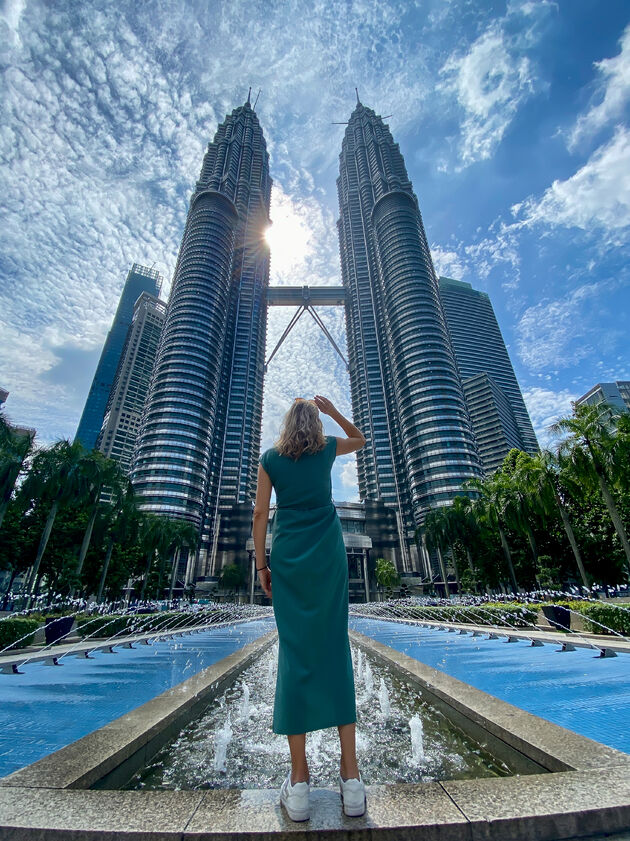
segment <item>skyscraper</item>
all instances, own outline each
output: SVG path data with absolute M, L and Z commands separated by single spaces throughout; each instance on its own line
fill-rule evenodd
M 159 295 L 163 279 L 157 271 L 137 264 L 133 264 L 125 283 L 114 319 L 104 345 L 79 424 L 75 438 L 88 449 L 94 448 L 102 425 L 104 416 L 129 327 L 132 321 L 135 301 L 143 291 L 155 296 Z
M 338 223 L 343 284 L 347 291 L 346 317 L 353 416 L 368 442 L 357 454 L 360 499 L 381 499 L 400 513 L 401 545 L 408 544 L 429 509 L 449 504 L 466 480 L 482 474 L 460 381 L 440 301 L 437 282 L 418 205 L 399 148 L 382 118 L 358 102 L 346 128 L 340 159 L 340 174 L 337 182 L 340 212 Z M 403 557 L 403 569 L 410 570 L 411 556 Z
M 265 297 L 269 272 L 269 254 L 263 232 L 268 225 L 271 187 L 266 146 L 259 121 L 248 99 L 219 125 L 213 141 L 209 144 L 190 203 L 150 390 L 133 461 L 132 478 L 142 509 L 192 521 L 200 530 L 202 541 L 196 579 L 213 574 L 219 523 L 244 534 L 243 547 L 249 533 L 260 446 L 266 319 Z
M 611 383 L 599 383 L 592 387 L 587 393 L 583 395 L 575 401 L 577 405 L 587 404 L 592 405 L 597 405 L 603 402 L 620 411 L 626 411 L 630 410 L 630 381 L 616 381 Z
M 148 390 L 166 310 L 166 303 L 144 291 L 135 303 L 132 323 L 129 329 L 108 403 L 102 427 L 95 446 L 105 455 L 118 462 L 123 472 L 128 474 L 146 397 Z
M 439 280 L 440 296 L 467 402 L 484 472 L 490 474 L 498 468 L 511 448 L 517 448 L 533 455 L 538 451 L 538 444 L 490 298 L 486 293 L 474 290 L 470 284 L 441 276 Z

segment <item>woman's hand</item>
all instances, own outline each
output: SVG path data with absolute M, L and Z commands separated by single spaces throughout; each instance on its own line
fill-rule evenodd
M 336 410 L 332 402 L 326 398 L 320 395 L 316 395 L 313 399 L 317 406 L 320 411 L 324 414 L 328 415 L 332 415 Z
M 271 570 L 267 567 L 258 570 L 258 577 L 261 587 L 267 596 L 271 598 L 272 594 L 271 587 Z

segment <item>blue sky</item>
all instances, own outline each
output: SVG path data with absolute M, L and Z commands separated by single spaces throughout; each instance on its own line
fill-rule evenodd
M 42 2 L 38 0 L 3 0 L 0 9 L 0 232 L 0 386 L 11 390 L 6 411 L 15 422 L 37 427 L 40 443 L 73 436 L 126 273 L 134 261 L 158 268 L 170 282 L 189 201 L 205 148 L 224 115 L 246 99 L 248 86 L 262 90 L 257 109 L 270 151 L 273 192 L 272 284 L 339 284 L 336 180 L 343 125 L 354 106 L 356 84 L 363 102 L 385 116 L 402 151 L 418 198 L 437 270 L 489 292 L 535 427 L 545 441 L 545 427 L 595 382 L 630 378 L 628 351 L 630 197 L 630 5 L 627 0 L 486 2 L 462 0 L 231 2 Z M 345 369 L 313 320 L 304 315 L 269 367 L 264 396 L 263 449 L 271 445 L 291 398 L 323 393 L 350 415 L 349 385 Z M 354 456 L 338 459 L 332 476 L 335 499 L 356 499 Z M 268 354 L 293 314 L 293 309 L 271 309 L 269 319 Z M 320 314 L 345 352 L 343 311 L 321 308 Z M 326 432 L 339 432 L 326 418 Z

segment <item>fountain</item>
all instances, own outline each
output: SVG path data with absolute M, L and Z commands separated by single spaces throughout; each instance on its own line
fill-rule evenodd
M 507 643 L 517 642 L 523 635 L 523 629 L 531 628 L 534 633 L 525 635 L 532 647 L 540 647 L 543 643 L 540 637 L 542 629 L 527 618 L 525 608 L 521 608 L 520 615 L 499 610 L 491 610 L 483 606 L 487 600 L 479 597 L 467 597 L 457 601 L 452 598 L 445 604 L 438 604 L 434 601 L 418 597 L 411 597 L 406 599 L 362 605 L 353 605 L 351 613 L 360 616 L 375 616 L 390 620 L 425 625 L 443 624 L 443 630 L 465 636 L 470 630 L 473 636 L 481 636 L 484 625 L 490 628 L 485 639 L 493 640 L 504 636 Z M 576 645 L 587 647 L 598 651 L 600 659 L 617 656 L 613 646 L 599 644 L 573 628 L 558 625 L 561 629 L 572 637 L 573 643 L 563 643 L 559 651 L 574 651 Z M 621 640 L 627 640 L 624 634 L 589 616 L 587 621 L 604 632 Z M 527 594 L 527 603 L 535 607 L 542 603 L 538 594 Z M 569 607 L 565 607 L 568 615 L 583 616 Z M 453 623 L 469 624 L 470 629 L 458 628 Z M 616 604 L 612 608 L 628 613 L 628 609 Z M 545 596 L 568 595 L 553 593 Z M 600 604 L 592 599 L 584 600 Z M 504 624 L 498 625 L 497 618 Z
M 411 738 L 411 761 L 413 765 L 417 767 L 422 765 L 425 761 L 424 738 L 424 730 L 421 718 L 415 713 L 409 722 Z
M 365 660 L 363 674 L 363 683 L 367 694 L 370 695 L 372 694 L 374 689 L 373 680 L 373 674 L 371 666 L 366 657 Z
M 288 753 L 286 737 L 273 734 L 271 730 L 277 656 L 271 648 L 216 699 L 201 717 L 192 722 L 155 756 L 149 765 L 138 773 L 126 788 L 150 789 L 241 788 L 269 788 L 280 785 L 286 774 Z M 392 783 L 509 775 L 512 769 L 453 726 L 445 715 L 422 699 L 415 688 L 361 650 L 352 645 L 354 662 L 361 661 L 371 687 L 357 692 L 357 754 L 362 776 L 366 783 Z M 307 734 L 307 752 L 313 785 L 324 785 L 334 779 L 340 756 L 336 727 Z M 249 705 L 250 691 L 258 702 L 247 717 L 242 713 Z M 379 684 L 379 706 L 373 703 L 375 679 Z M 412 753 L 418 760 L 410 765 L 408 759 Z M 214 763 L 209 767 L 208 757 L 214 753 Z M 275 666 L 269 679 L 269 662 Z
M 134 686 L 143 684 L 138 665 L 153 662 L 155 670 L 162 675 L 161 654 L 183 655 L 185 677 L 196 674 L 144 705 L 12 777 L 0 791 L 0 832 L 15 825 L 22 837 L 53 838 L 46 815 L 55 814 L 55 837 L 69 837 L 85 825 L 114 837 L 134 826 L 161 827 L 169 810 L 176 809 L 187 832 L 248 833 L 253 837 L 280 837 L 289 825 L 278 806 L 277 791 L 289 765 L 286 738 L 270 732 L 278 647 L 269 634 L 200 674 L 200 648 L 213 631 L 200 636 L 156 637 L 153 646 L 118 652 L 115 668 L 128 664 Z M 502 841 L 513 822 L 521 837 L 572 837 L 577 824 L 588 835 L 630 828 L 630 793 L 627 786 L 627 756 L 516 709 L 352 631 L 352 653 L 357 689 L 357 751 L 362 774 L 368 786 L 368 816 L 354 824 L 359 831 L 390 832 L 393 826 L 435 837 L 447 826 L 453 837 L 469 837 L 472 821 L 482 821 L 487 841 Z M 391 644 L 403 651 L 430 650 L 436 642 L 443 647 L 439 662 L 460 658 L 471 675 L 479 668 L 472 654 L 480 653 L 502 684 L 512 683 L 503 660 L 517 650 L 529 662 L 549 658 L 548 647 L 504 646 L 501 640 L 483 642 L 469 634 L 447 636 L 432 624 L 424 630 L 415 622 L 398 623 L 360 620 L 373 638 L 381 635 L 381 626 L 389 625 Z M 313 786 L 313 811 L 309 830 L 345 831 L 335 784 L 340 752 L 335 728 L 308 734 L 307 749 Z M 2 678 L 8 691 L 43 671 L 63 680 L 78 669 L 105 677 L 112 659 L 96 648 L 91 664 L 68 661 L 66 669 L 42 669 L 41 664 L 29 665 L 23 676 Z M 81 792 L 91 782 L 92 788 L 114 788 L 119 809 L 107 809 L 107 792 Z M 604 671 L 618 675 L 621 658 L 596 664 L 598 681 Z M 533 814 L 526 795 L 533 787 L 546 812 Z M 589 653 L 583 649 L 567 658 L 555 658 L 563 668 Z M 144 797 L 125 789 L 170 789 Z M 594 771 L 604 776 L 605 787 L 592 788 Z M 488 803 L 501 803 L 500 819 L 489 809 Z M 571 772 L 565 786 L 565 773 L 544 773 L 562 768 Z M 95 699 L 81 709 L 104 706 Z M 227 625 L 222 634 L 243 633 Z M 131 784 L 126 783 L 134 769 L 139 769 Z M 501 651 L 500 666 L 492 657 Z M 521 774 L 534 774 L 529 783 Z M 106 692 L 108 707 L 114 697 Z M 73 809 L 66 808 L 71 793 Z
M 247 721 L 249 718 L 251 710 L 250 709 L 250 692 L 249 687 L 245 681 L 243 681 L 243 693 L 241 701 L 240 708 L 239 712 L 241 721 Z
M 233 735 L 233 731 L 230 722 L 230 714 L 228 713 L 227 719 L 221 728 L 216 731 L 215 740 L 215 750 L 213 764 L 214 771 L 226 773 L 226 758 L 228 746 Z
M 381 713 L 381 714 L 386 721 L 390 716 L 391 708 L 390 700 L 388 691 L 383 677 L 381 676 L 378 695 Z

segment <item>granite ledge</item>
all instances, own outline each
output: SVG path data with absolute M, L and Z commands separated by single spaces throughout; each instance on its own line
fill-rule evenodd
M 545 770 L 555 772 L 616 767 L 624 767 L 630 775 L 630 755 L 576 733 L 523 710 L 446 674 L 386 645 L 355 631 L 350 631 L 350 639 L 383 661 L 393 663 L 404 671 L 408 677 L 445 706 L 494 736 Z
M 277 841 L 284 839 L 320 841 L 413 841 L 555 841 L 585 838 L 630 830 L 630 782 L 619 768 L 598 772 L 568 772 L 521 777 L 385 786 L 367 786 L 368 810 L 362 818 L 348 818 L 343 815 L 338 789 L 330 787 L 311 790 L 311 819 L 301 824 L 292 822 L 279 804 L 278 790 L 250 790 L 218 789 L 202 791 L 95 791 L 10 788 L 0 789 L 0 837 L 5 841 L 167 841 Z

